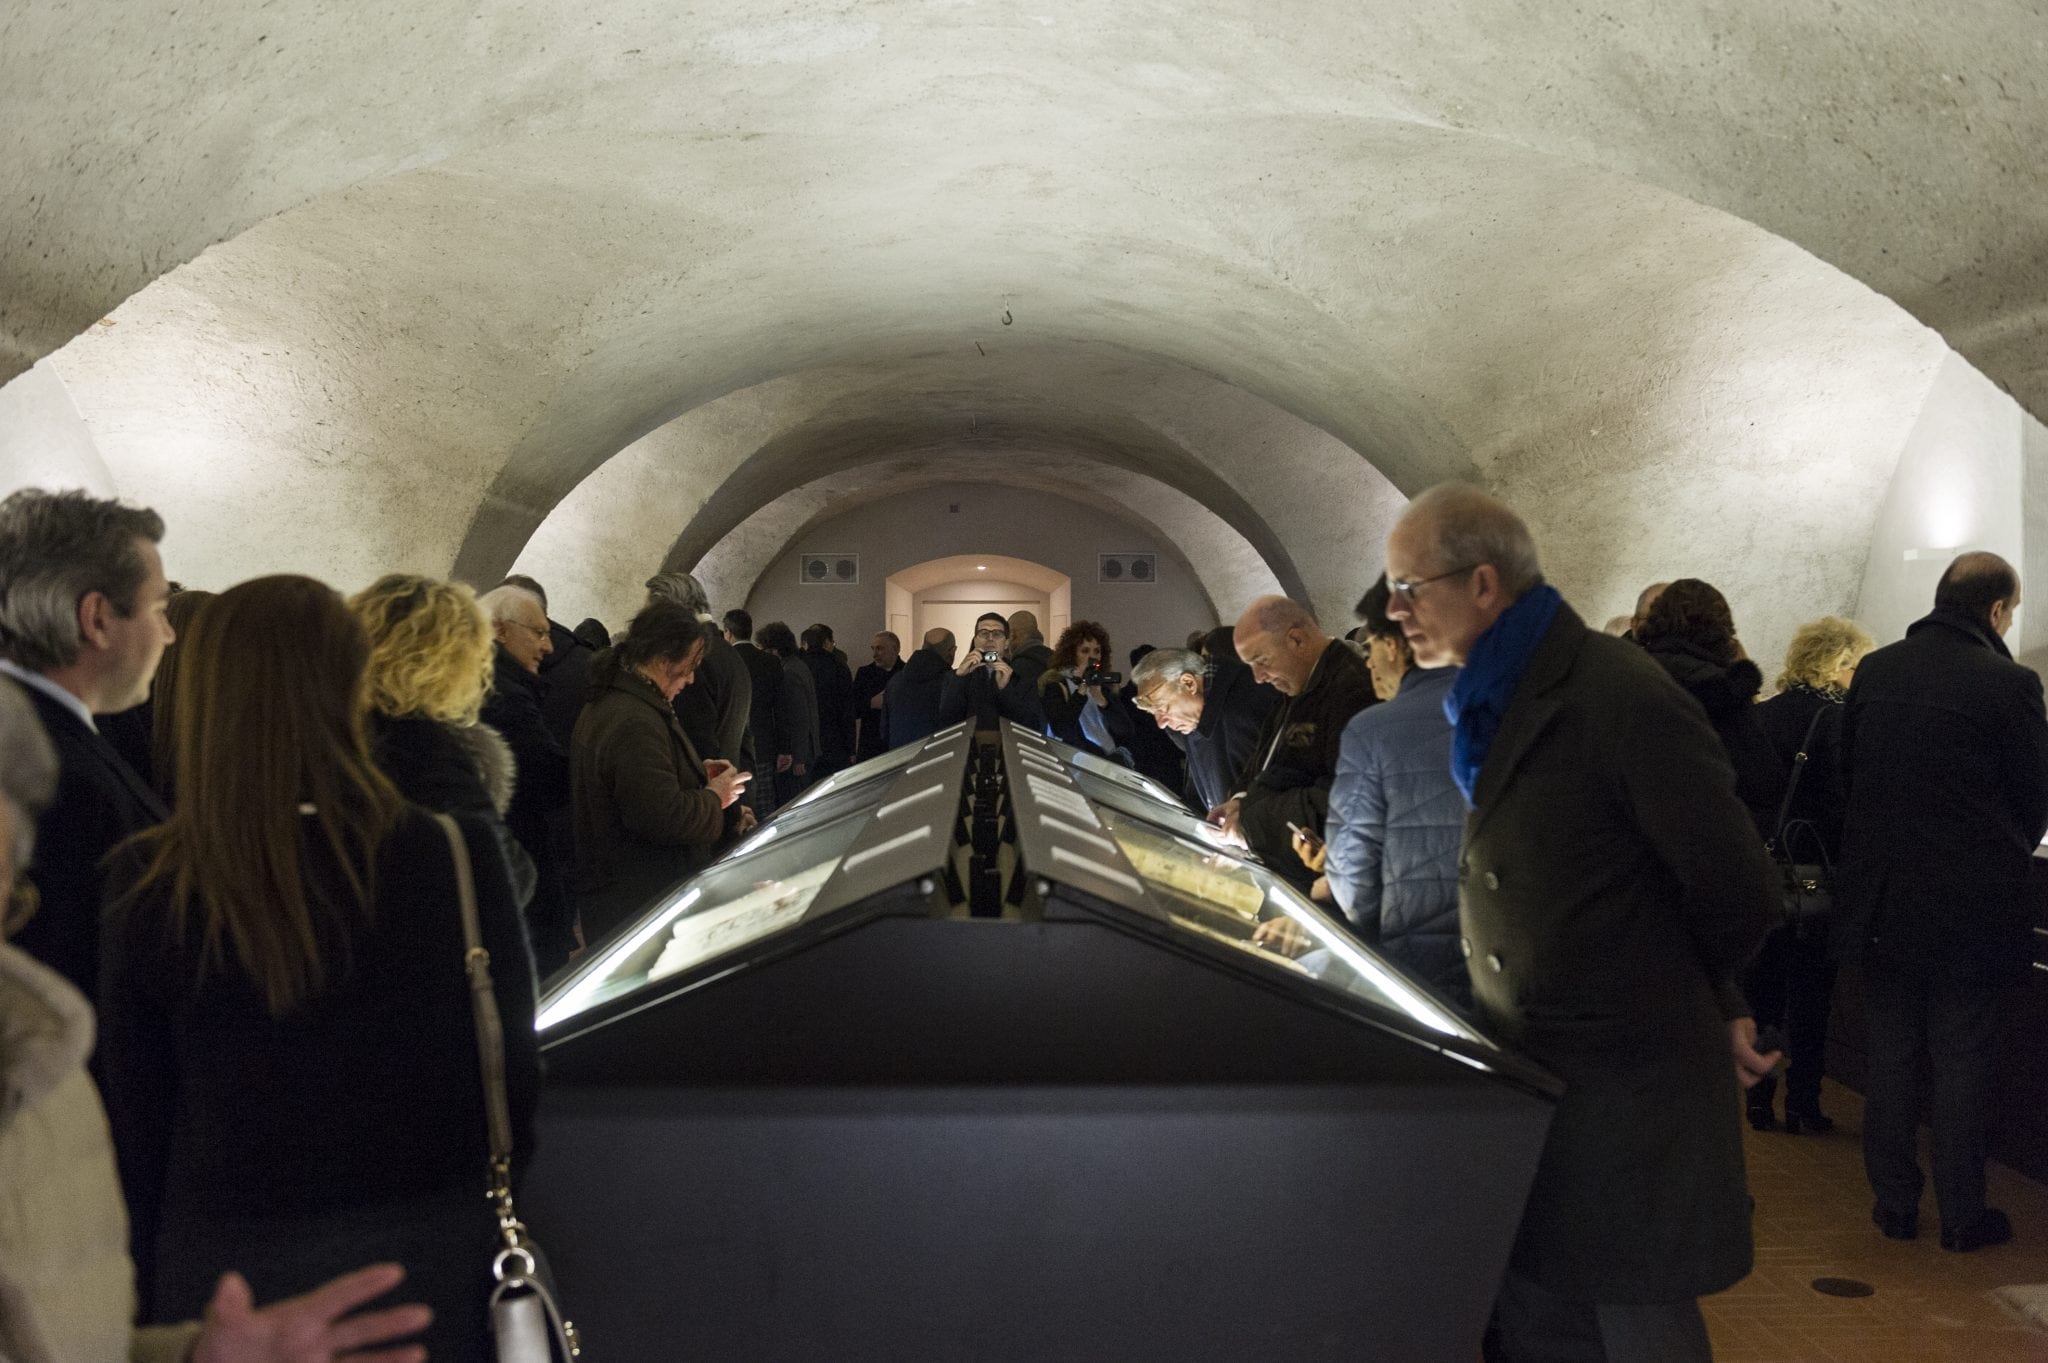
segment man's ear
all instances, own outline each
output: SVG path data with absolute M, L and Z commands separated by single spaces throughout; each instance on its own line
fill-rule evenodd
M 77 621 L 81 642 L 89 647 L 102 648 L 108 643 L 108 626 L 118 614 L 109 598 L 99 591 L 90 591 L 80 599 L 77 609 Z
M 1482 603 L 1499 599 L 1503 593 L 1503 586 L 1499 571 L 1495 565 L 1483 563 L 1474 567 L 1472 580 L 1478 597 Z

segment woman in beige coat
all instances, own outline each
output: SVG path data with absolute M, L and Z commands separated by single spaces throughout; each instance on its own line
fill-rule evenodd
M 137 1329 L 125 1209 L 116 1175 L 107 1121 L 85 1063 L 93 1048 L 94 1018 L 87 1000 L 57 972 L 0 939 L 0 1361 L 18 1363 L 322 1363 L 340 1354 L 374 1363 L 420 1359 L 424 1352 L 411 1346 L 375 1352 L 379 1342 L 416 1333 L 427 1324 L 425 1308 L 402 1307 L 341 1319 L 398 1284 L 404 1274 L 397 1265 L 370 1266 L 304 1296 L 257 1309 L 240 1274 L 224 1275 L 203 1321 Z M 12 683 L 0 680 L 0 897 L 8 929 L 32 911 L 32 898 L 14 885 L 31 849 L 34 819 L 54 788 L 57 761 L 29 706 Z

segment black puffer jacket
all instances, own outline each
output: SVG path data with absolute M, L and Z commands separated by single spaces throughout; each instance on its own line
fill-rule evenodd
M 1744 658 L 1725 665 L 1704 650 L 1678 639 L 1662 638 L 1645 645 L 1646 650 L 1684 690 L 1702 705 L 1735 770 L 1737 795 L 1748 810 L 1761 838 L 1771 837 L 1788 773 L 1764 730 L 1755 702 L 1763 683 L 1757 666 Z

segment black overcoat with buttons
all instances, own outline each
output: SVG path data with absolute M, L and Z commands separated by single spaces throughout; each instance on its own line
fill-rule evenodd
M 1619 1303 L 1676 1302 L 1725 1289 L 1751 1271 L 1752 1243 L 1728 1020 L 1749 1012 L 1732 980 L 1775 920 L 1769 866 L 1723 748 L 1701 707 L 1635 644 L 1592 632 L 1564 606 L 1534 653 L 1478 775 L 1461 858 L 1460 924 L 1477 1008 L 1499 1038 L 1549 1069 L 1566 1083 L 1513 1252 L 1513 1270 L 1572 1300 Z

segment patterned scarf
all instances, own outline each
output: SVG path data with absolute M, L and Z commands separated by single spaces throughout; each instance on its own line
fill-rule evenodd
M 1517 599 L 1476 641 L 1442 705 L 1447 718 L 1453 725 L 1452 774 L 1469 807 L 1473 806 L 1477 778 L 1529 662 L 1563 602 L 1556 588 L 1540 583 Z

